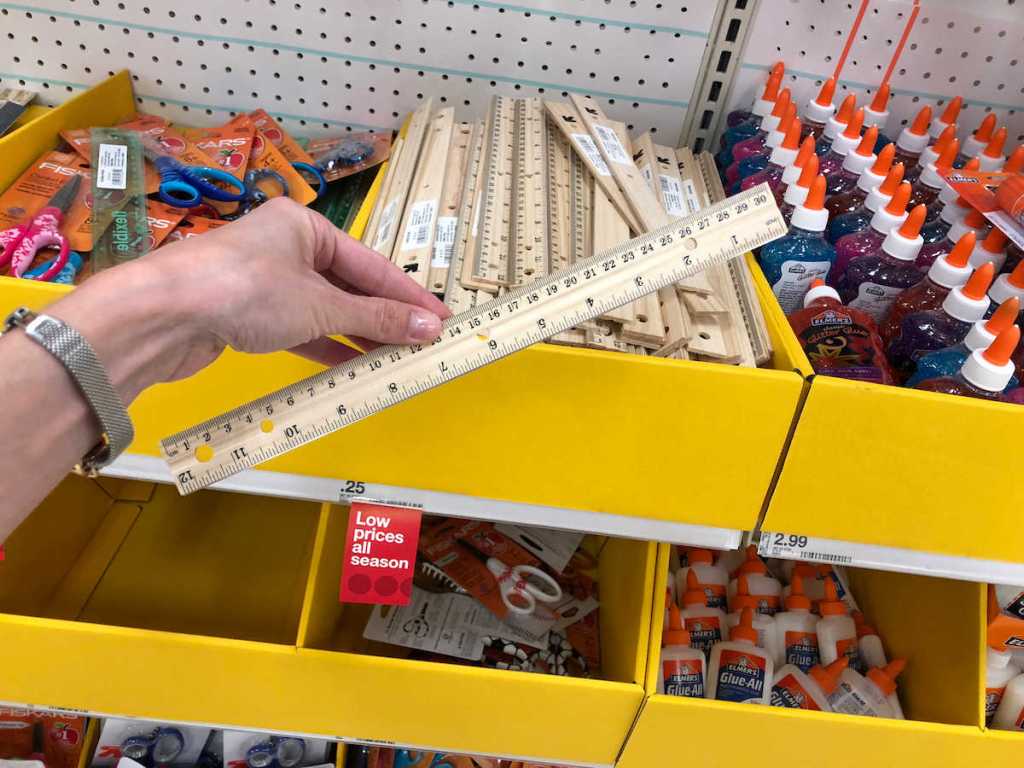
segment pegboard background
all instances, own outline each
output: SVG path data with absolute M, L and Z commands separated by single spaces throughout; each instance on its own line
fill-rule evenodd
M 599 97 L 608 114 L 636 131 L 648 130 L 673 145 L 682 131 L 716 10 L 716 2 L 705 0 L 573 0 L 525 2 L 516 5 L 480 0 L 101 0 L 43 0 L 27 3 L 0 3 L 0 87 L 21 84 L 41 92 L 43 103 L 56 103 L 123 67 L 132 70 L 140 109 L 195 125 L 215 124 L 262 105 L 297 135 L 394 128 L 423 98 L 433 97 L 437 106 L 454 106 L 461 120 L 483 116 L 491 94 L 564 98 L 570 90 Z
M 988 112 L 995 112 L 1009 131 L 1007 150 L 1024 140 L 1024 7 L 1013 0 L 972 0 L 958 3 L 924 0 L 920 14 L 891 80 L 890 120 L 887 133 L 893 138 L 924 104 L 940 107 L 958 94 L 965 100 L 959 121 L 961 137 L 972 131 Z M 785 60 L 788 86 L 801 104 L 816 94 L 824 78 L 830 77 L 860 3 L 851 0 L 761 0 L 732 90 L 729 109 L 748 105 L 762 86 L 768 69 L 776 60 Z M 858 104 L 869 100 L 886 69 L 912 7 L 912 2 L 874 0 L 864 19 L 841 76 L 836 103 L 850 91 L 858 94 Z

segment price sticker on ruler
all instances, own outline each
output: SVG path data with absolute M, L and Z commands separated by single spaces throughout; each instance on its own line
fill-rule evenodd
M 127 186 L 127 176 L 128 148 L 124 144 L 99 144 L 96 186 L 103 189 L 125 190 Z
M 777 532 L 762 531 L 758 545 L 758 554 L 764 557 L 809 561 L 844 565 L 851 564 L 853 559 L 840 542 L 802 535 Z
M 614 130 L 601 124 L 595 123 L 593 127 L 598 136 L 607 155 L 611 161 L 620 164 L 632 166 L 633 162 L 632 159 L 626 151 Z
M 696 212 L 695 210 L 689 211 L 684 207 L 682 190 L 682 186 L 679 180 L 673 176 L 665 174 L 659 174 L 659 179 L 667 213 L 673 217 L 677 217 L 685 215 L 689 212 Z
M 600 176 L 611 176 L 611 172 L 597 146 L 589 134 L 572 134 L 572 138 L 580 150 L 593 164 Z
M 428 245 L 433 232 L 434 220 L 437 209 L 438 200 L 427 200 L 416 203 L 412 206 L 408 224 L 404 234 L 401 251 L 422 248 Z
M 439 268 L 449 267 L 453 253 L 458 221 L 458 217 L 452 216 L 438 217 L 433 250 L 433 257 L 431 266 Z

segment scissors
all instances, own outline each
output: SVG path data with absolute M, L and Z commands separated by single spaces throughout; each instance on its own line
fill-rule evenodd
M 185 746 L 185 740 L 182 731 L 173 727 L 159 727 L 148 733 L 130 736 L 122 743 L 121 748 L 122 755 L 145 765 L 166 765 L 171 763 L 180 756 Z
M 156 167 L 161 179 L 158 191 L 158 195 L 163 202 L 176 207 L 191 208 L 197 207 L 201 203 L 203 198 L 223 202 L 241 201 L 248 190 L 243 182 L 231 174 L 218 169 L 202 166 L 187 166 L 170 156 L 160 152 L 148 143 L 143 143 L 144 156 Z M 237 192 L 225 189 L 210 182 L 218 182 L 238 190 Z
M 246 761 L 249 768 L 293 768 L 301 763 L 305 754 L 305 742 L 302 738 L 273 736 L 249 748 L 246 755 Z
M 235 212 L 223 217 L 228 220 L 234 220 L 248 213 L 269 200 L 271 196 L 258 185 L 262 182 L 269 181 L 279 186 L 280 196 L 286 197 L 290 195 L 290 189 L 286 180 L 277 172 L 268 168 L 247 170 L 243 181 L 245 191 Z
M 560 585 L 550 576 L 539 568 L 527 565 L 522 565 L 511 567 L 496 558 L 492 557 L 487 560 L 487 567 L 495 577 L 498 583 L 502 599 L 510 612 L 526 616 L 534 612 L 538 603 L 553 603 L 559 601 L 563 595 Z
M 323 195 L 327 188 L 327 181 L 323 173 L 315 166 L 311 164 L 303 162 L 295 162 L 291 165 L 300 175 L 304 175 L 308 182 L 311 178 L 315 181 L 317 187 L 316 192 L 318 198 Z
M 40 211 L 26 224 L 0 231 L 0 269 L 10 263 L 13 276 L 44 281 L 48 281 L 58 275 L 68 261 L 70 250 L 68 242 L 59 229 L 64 217 L 74 202 L 81 184 L 81 177 L 77 175 L 65 183 Z M 47 247 L 58 247 L 58 255 L 41 274 L 25 274 L 38 252 Z

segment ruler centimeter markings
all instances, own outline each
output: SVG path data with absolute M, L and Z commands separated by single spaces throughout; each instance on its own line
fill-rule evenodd
M 787 229 L 766 183 L 693 215 L 627 242 L 444 321 L 441 335 L 430 344 L 380 347 L 356 359 L 303 380 L 163 440 L 161 448 L 181 494 L 194 492 L 301 446 L 600 315 L 783 236 Z
M 469 301 L 471 292 L 460 284 L 460 280 L 466 255 L 473 247 L 475 240 L 473 233 L 479 198 L 479 182 L 481 170 L 481 157 L 484 127 L 483 123 L 475 122 L 472 126 L 468 155 L 457 221 L 457 228 L 454 246 L 448 272 L 444 300 L 455 315 L 473 305 Z
M 469 276 L 464 275 L 463 284 L 495 292 L 499 286 L 507 284 L 509 276 L 509 244 L 508 235 L 510 231 L 512 198 L 512 171 L 514 135 L 515 100 L 509 97 L 494 96 L 489 113 L 482 178 L 483 210 L 479 225 L 479 233 L 473 258 L 466 264 L 470 269 Z

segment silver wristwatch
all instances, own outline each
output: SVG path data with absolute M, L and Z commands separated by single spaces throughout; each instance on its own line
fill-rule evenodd
M 101 441 L 88 452 L 74 469 L 77 473 L 95 477 L 98 471 L 116 459 L 133 442 L 134 428 L 119 395 L 113 387 L 105 370 L 88 341 L 75 330 L 59 319 L 43 314 L 36 314 L 24 306 L 10 313 L 4 324 L 2 334 L 20 327 L 32 339 L 53 355 L 66 369 L 84 396 L 94 413 L 101 427 Z

